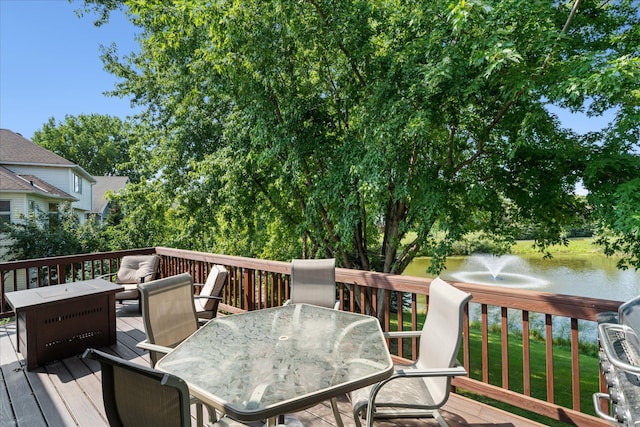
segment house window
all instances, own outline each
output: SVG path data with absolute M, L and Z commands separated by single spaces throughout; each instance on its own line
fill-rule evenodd
M 7 223 L 11 222 L 11 213 L 10 215 L 11 208 L 11 204 L 10 200 L 0 200 L 0 222 L 7 222 Z
M 56 203 L 49 203 L 49 212 L 58 212 L 58 204 Z
M 75 174 L 73 175 L 74 181 L 74 192 L 78 193 L 82 193 L 82 179 L 79 175 Z

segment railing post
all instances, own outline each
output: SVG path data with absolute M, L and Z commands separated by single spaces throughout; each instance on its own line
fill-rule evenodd
M 57 273 L 58 279 L 57 283 L 60 284 L 65 284 L 66 280 L 66 266 L 63 264 L 57 264 Z
M 243 277 L 244 287 L 243 291 L 245 300 L 245 306 L 247 310 L 255 310 L 255 289 L 254 270 L 245 268 L 243 271 Z

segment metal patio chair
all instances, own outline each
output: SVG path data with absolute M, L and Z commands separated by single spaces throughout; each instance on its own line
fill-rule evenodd
M 340 301 L 336 299 L 335 263 L 335 259 L 296 259 L 291 261 L 291 292 L 290 299 L 285 301 L 283 305 L 301 303 L 316 305 L 328 308 L 339 309 L 340 305 Z M 336 397 L 330 399 L 332 408 L 338 427 L 342 427 L 343 423 L 338 410 Z
M 456 358 L 461 340 L 464 308 L 472 296 L 450 285 L 437 277 L 430 283 L 428 311 L 422 331 L 389 332 L 384 334 L 389 337 L 420 337 L 419 354 L 417 360 L 412 365 L 395 365 L 396 370 L 392 377 L 372 386 L 357 390 L 350 394 L 356 426 L 361 427 L 360 417 L 365 416 L 368 426 L 372 425 L 374 418 L 409 418 L 434 417 L 441 426 L 448 426 L 437 410 L 446 403 L 449 396 L 451 377 L 468 374 L 462 366 L 457 366 Z
M 193 282 L 190 273 L 184 273 L 138 285 L 141 296 L 143 321 L 147 339 L 138 343 L 138 347 L 149 350 L 152 368 L 159 359 L 197 330 L 199 325 L 195 310 L 193 294 Z
M 113 427 L 191 427 L 190 407 L 191 401 L 187 384 L 179 377 L 128 361 L 101 351 L 89 348 L 83 353 L 83 358 L 87 358 L 97 360 L 101 366 L 103 401 L 109 425 Z M 237 427 L 245 425 L 225 417 L 210 425 L 224 427 Z M 203 426 L 200 412 L 197 421 L 197 426 Z
M 148 350 L 152 368 L 156 365 L 159 359 L 169 352 L 198 329 L 199 325 L 195 310 L 193 294 L 193 282 L 190 273 L 183 273 L 139 285 L 139 290 L 141 294 L 142 312 L 143 321 L 147 339 L 138 343 L 137 347 Z M 216 420 L 217 415 L 214 408 L 205 405 L 209 413 L 210 420 Z M 198 408 L 199 414 L 202 408 Z
M 331 308 L 338 309 L 340 302 L 336 300 L 335 259 L 296 259 L 291 262 L 291 291 L 290 300 L 287 300 L 284 304 L 306 303 Z

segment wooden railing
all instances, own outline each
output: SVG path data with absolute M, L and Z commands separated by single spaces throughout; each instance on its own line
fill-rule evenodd
M 582 426 L 606 426 L 605 422 L 591 415 L 594 409 L 584 406 L 581 400 L 599 390 L 584 390 L 582 384 L 584 379 L 591 379 L 599 384 L 600 391 L 605 389 L 597 364 L 585 366 L 580 350 L 580 329 L 595 329 L 595 315 L 602 311 L 616 311 L 621 302 L 464 283 L 453 283 L 459 288 L 474 295 L 465 315 L 463 344 L 460 358 L 467 370 L 475 375 L 457 378 L 452 382 L 455 387 L 571 424 Z M 290 263 L 157 247 L 127 251 L 50 258 L 0 264 L 0 317 L 12 315 L 4 301 L 4 293 L 15 290 L 13 286 L 22 277 L 28 279 L 31 287 L 80 280 L 115 271 L 121 257 L 128 254 L 156 253 L 161 256 L 161 273 L 163 277 L 190 271 L 196 283 L 203 283 L 212 265 L 219 264 L 226 266 L 230 273 L 220 310 L 232 313 L 281 305 L 289 296 Z M 336 277 L 342 310 L 378 315 L 385 330 L 402 329 L 419 329 L 428 305 L 430 279 L 337 268 Z M 568 338 L 571 369 L 571 375 L 558 378 L 554 371 L 554 352 L 558 351 L 553 338 L 557 322 L 563 322 L 569 329 Z M 544 360 L 532 358 L 532 341 L 530 337 L 534 318 L 543 322 Z M 417 351 L 417 340 L 407 338 L 405 343 L 389 343 L 398 357 L 412 359 Z M 532 389 L 533 373 L 544 365 L 542 376 L 546 386 L 546 396 L 532 396 Z M 510 381 L 515 359 L 520 361 L 516 369 L 522 383 L 514 386 Z M 556 402 L 556 389 L 571 394 L 570 403 Z M 473 350 L 470 334 L 479 330 L 481 341 L 480 349 Z M 497 364 L 502 376 L 497 380 L 489 375 Z M 518 354 L 511 354 L 508 349 L 522 347 Z M 497 345 L 500 357 L 490 357 Z M 492 342 L 497 334 L 499 342 Z

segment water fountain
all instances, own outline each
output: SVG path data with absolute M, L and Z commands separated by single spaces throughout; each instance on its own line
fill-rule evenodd
M 452 273 L 448 276 L 453 280 L 464 282 L 481 284 L 523 288 L 530 289 L 542 287 L 548 284 L 548 280 L 537 277 L 531 273 L 528 263 L 523 259 L 519 257 L 511 255 L 497 256 L 485 254 L 473 254 L 467 261 L 460 270 Z

